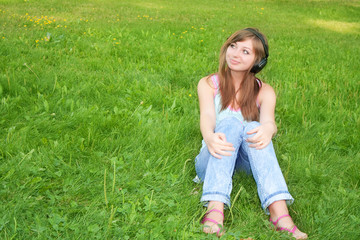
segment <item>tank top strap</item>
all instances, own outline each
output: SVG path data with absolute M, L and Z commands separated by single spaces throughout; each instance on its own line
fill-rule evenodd
M 214 97 L 218 94 L 219 86 L 218 76 L 215 74 L 213 75 L 212 75 L 211 79 L 215 88 L 214 95 Z
M 256 78 L 256 80 L 259 86 L 259 88 L 261 88 L 263 83 L 262 82 L 260 79 Z M 260 110 L 261 105 L 260 104 L 258 100 L 258 98 L 257 96 L 256 103 L 256 104 L 259 110 Z
M 257 83 L 258 83 L 260 89 L 262 86 L 262 81 L 260 79 L 256 78 Z

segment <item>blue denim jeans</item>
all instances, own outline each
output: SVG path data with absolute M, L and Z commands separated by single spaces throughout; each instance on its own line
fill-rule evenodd
M 215 128 L 215 132 L 225 133 L 227 142 L 231 142 L 236 150 L 231 156 L 222 156 L 222 159 L 217 159 L 210 154 L 204 141 L 200 152 L 195 161 L 195 166 L 198 178 L 204 182 L 203 187 L 203 193 L 201 199 L 202 202 L 215 201 L 219 201 L 225 203 L 229 208 L 230 204 L 230 194 L 232 190 L 232 178 L 235 170 L 243 170 L 252 175 L 256 181 L 258 193 L 262 208 L 269 215 L 268 206 L 276 201 L 282 200 L 286 200 L 287 204 L 291 204 L 294 200 L 288 191 L 286 183 L 277 160 L 274 150 L 272 142 L 263 149 L 259 150 L 249 147 L 249 143 L 244 140 L 252 136 L 246 133 L 261 124 L 258 122 L 243 123 L 234 117 L 229 117 L 219 122 Z

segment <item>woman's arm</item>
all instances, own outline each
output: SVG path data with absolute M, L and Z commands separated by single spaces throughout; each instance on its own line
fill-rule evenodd
M 258 96 L 258 100 L 260 105 L 260 126 L 248 132 L 248 134 L 252 134 L 257 133 L 252 137 L 247 139 L 247 141 L 253 143 L 249 146 L 259 149 L 265 148 L 270 142 L 272 138 L 277 132 L 277 127 L 275 123 L 275 114 L 276 96 L 275 92 L 271 86 L 267 84 L 263 83 Z
M 204 77 L 199 81 L 198 86 L 198 93 L 200 109 L 200 128 L 202 135 L 210 153 L 215 157 L 221 159 L 220 155 L 229 156 L 232 154 L 227 151 L 234 151 L 233 145 L 226 141 L 226 136 L 222 133 L 214 133 L 215 128 L 216 124 L 216 117 L 214 99 L 214 93 L 215 89 L 209 77 Z

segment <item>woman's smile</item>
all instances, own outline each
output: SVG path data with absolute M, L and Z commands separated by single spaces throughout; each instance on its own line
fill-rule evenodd
M 240 64 L 240 62 L 233 59 L 232 60 L 231 58 L 230 63 L 234 65 Z

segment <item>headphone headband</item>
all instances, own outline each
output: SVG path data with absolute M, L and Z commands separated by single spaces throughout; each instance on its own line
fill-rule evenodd
M 269 54 L 268 49 L 268 47 L 264 39 L 259 32 L 254 29 L 250 28 L 246 28 L 245 30 L 249 31 L 255 35 L 256 35 L 258 39 L 262 42 L 266 57 L 265 55 L 265 58 L 268 58 Z

